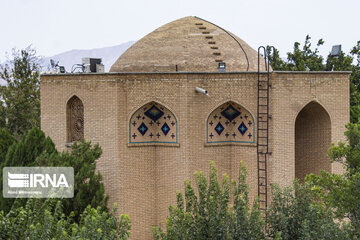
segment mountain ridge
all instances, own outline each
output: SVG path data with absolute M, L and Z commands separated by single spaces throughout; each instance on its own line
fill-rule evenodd
M 98 58 L 102 58 L 102 62 L 105 67 L 105 71 L 107 72 L 115 61 L 117 60 L 119 56 L 135 43 L 135 41 L 130 41 L 117 45 L 108 47 L 89 49 L 75 49 L 64 52 L 54 55 L 50 57 L 46 57 L 42 58 L 40 62 L 43 69 L 48 69 L 50 65 L 50 59 L 52 59 L 59 63 L 60 66 L 64 66 L 67 72 L 71 72 L 71 69 L 74 64 L 80 64 L 83 57 Z

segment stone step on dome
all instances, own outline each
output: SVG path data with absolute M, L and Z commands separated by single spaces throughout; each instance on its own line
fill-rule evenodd
M 138 41 L 119 57 L 117 61 L 111 67 L 110 72 L 174 72 L 177 70 L 183 72 L 218 72 L 218 66 L 219 62 L 226 62 L 226 72 L 257 71 L 258 56 L 257 52 L 241 39 L 229 32 L 205 20 L 191 16 L 179 19 L 162 26 L 147 35 Z M 261 71 L 265 70 L 263 59 L 261 62 Z

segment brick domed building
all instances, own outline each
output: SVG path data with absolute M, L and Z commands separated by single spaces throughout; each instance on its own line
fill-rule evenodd
M 227 173 L 231 179 L 237 178 L 240 159 L 246 163 L 248 171 L 248 183 L 253 197 L 260 193 L 263 208 L 269 199 L 267 192 L 270 183 L 278 183 L 283 186 L 290 184 L 295 177 L 302 178 L 308 173 L 318 173 L 322 169 L 333 172 L 342 172 L 341 166 L 330 162 L 326 155 L 330 143 L 342 140 L 346 124 L 349 120 L 349 72 L 287 72 L 267 71 L 263 57 L 258 67 L 258 53 L 238 37 L 214 24 L 196 17 L 186 17 L 167 24 L 157 29 L 140 40 L 119 57 L 108 73 L 66 74 L 45 74 L 41 76 L 41 127 L 52 138 L 59 150 L 65 150 L 68 143 L 84 138 L 102 146 L 103 154 L 97 165 L 104 179 L 105 188 L 110 197 L 110 204 L 117 202 L 121 213 L 129 214 L 132 220 L 132 239 L 151 239 L 151 226 L 164 225 L 169 205 L 175 203 L 175 190 L 183 190 L 184 179 L 193 179 L 194 171 L 209 169 L 209 161 L 215 161 L 220 174 Z

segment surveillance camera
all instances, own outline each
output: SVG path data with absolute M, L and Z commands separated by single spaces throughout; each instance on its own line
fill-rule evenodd
M 195 87 L 195 91 L 201 93 L 205 95 L 208 95 L 208 91 L 204 89 L 197 87 Z

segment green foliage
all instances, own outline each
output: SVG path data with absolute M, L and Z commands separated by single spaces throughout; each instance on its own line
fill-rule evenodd
M 39 79 L 39 73 L 40 65 L 39 65 L 35 50 L 29 47 L 21 51 L 13 50 L 13 59 L 8 64 L 0 65 L 0 78 L 6 82 L 6 86 L 1 86 L 0 91 L 0 127 L 5 127 L 18 139 L 31 128 L 40 126 L 40 102 Z
M 43 240 L 52 239 L 66 240 L 85 239 L 114 239 L 127 240 L 130 234 L 130 221 L 128 215 L 121 215 L 118 221 L 115 216 L 116 207 L 111 215 L 106 211 L 102 211 L 101 208 L 92 208 L 89 206 L 81 213 L 79 223 L 74 222 L 72 218 L 73 214 L 67 216 L 63 211 L 62 201 L 48 198 L 45 202 L 39 199 L 30 199 L 25 206 L 13 209 L 5 215 L 3 211 L 0 212 L 0 239 L 7 239 L 11 240 L 24 239 L 45 239 Z
M 100 173 L 96 171 L 96 161 L 101 155 L 102 151 L 99 145 L 92 146 L 91 143 L 83 141 L 73 144 L 70 152 L 66 152 L 60 153 L 56 151 L 55 146 L 51 139 L 45 136 L 44 132 L 37 128 L 33 128 L 17 142 L 11 136 L 8 131 L 0 130 L 0 149 L 3 145 L 4 152 L 7 152 L 4 163 L 0 166 L 41 166 L 74 167 L 74 179 L 75 183 L 74 190 L 74 198 L 62 199 L 64 210 L 67 215 L 71 212 L 75 213 L 74 220 L 79 220 L 81 214 L 85 209 L 89 205 L 94 208 L 100 207 L 102 211 L 108 211 L 107 206 L 108 196 L 105 196 L 105 191 Z M 0 209 L 7 213 L 13 207 L 24 206 L 26 199 L 3 198 L 2 193 L 0 196 Z M 0 173 L 0 188 L 2 192 L 2 170 Z
M 352 80 L 352 82 L 355 88 L 359 91 L 360 89 L 360 41 L 357 42 L 357 43 L 352 49 L 350 53 L 356 61 L 356 63 L 353 67 Z
M 309 185 L 303 185 L 296 181 L 295 180 L 293 187 L 289 187 L 282 190 L 276 186 L 272 186 L 272 201 L 266 213 L 266 221 L 268 237 L 271 239 L 291 240 L 302 239 L 351 239 L 346 225 L 345 223 L 343 228 L 340 223 L 334 221 L 335 218 L 333 212 L 325 207 L 321 202 L 315 201 L 312 191 Z
M 167 219 L 167 233 L 164 233 L 159 227 L 153 228 L 153 235 L 155 239 L 222 239 L 264 239 L 263 226 L 261 215 L 256 202 L 251 210 L 249 209 L 248 188 L 245 182 L 246 176 L 246 171 L 243 165 L 240 169 L 238 182 L 233 181 L 231 185 L 226 174 L 220 184 L 217 175 L 217 170 L 211 162 L 210 171 L 210 178 L 208 182 L 203 172 L 196 172 L 195 176 L 198 193 L 197 195 L 189 181 L 185 181 L 185 200 L 181 193 L 177 193 L 177 207 L 169 206 L 169 216 Z M 234 201 L 232 207 L 229 206 L 231 194 L 231 186 L 233 189 L 233 197 Z
M 270 64 L 273 70 L 278 70 L 287 71 L 288 69 L 287 64 L 288 63 L 281 59 L 280 54 L 278 49 L 267 46 L 266 49 L 266 53 L 268 57 Z
M 0 98 L 0 128 L 6 128 L 6 120 L 5 105 L 3 101 L 1 100 L 1 96 Z M 0 92 L 2 92 L 4 88 L 5 87 L 0 85 Z
M 305 42 L 302 49 L 300 49 L 300 45 L 299 41 L 294 43 L 294 48 L 292 54 L 291 52 L 287 53 L 288 57 L 288 62 L 287 66 L 288 70 L 293 71 L 305 71 L 308 69 L 311 71 L 322 71 L 324 70 L 323 61 L 323 57 L 318 54 L 319 53 L 318 48 L 319 47 L 325 43 L 322 39 L 318 40 L 317 46 L 313 51 L 311 48 L 311 44 L 310 40 L 311 38 L 308 34 L 305 39 Z
M 321 38 L 313 51 L 311 48 L 311 39 L 309 35 L 307 35 L 302 49 L 299 42 L 295 42 L 293 52 L 287 52 L 287 61 L 282 60 L 279 55 L 279 52 L 276 48 L 273 53 L 268 45 L 266 51 L 273 70 L 286 71 L 351 71 L 350 82 L 350 119 L 352 123 L 357 123 L 360 119 L 360 40 L 357 43 L 347 55 L 342 51 L 339 56 L 334 57 L 327 55 L 326 64 L 323 63 L 324 59 L 319 53 L 318 48 L 324 44 L 324 42 Z M 355 64 L 352 63 L 356 60 Z
M 36 166 L 36 158 L 45 152 L 50 153 L 55 153 L 56 151 L 55 146 L 53 142 L 50 138 L 45 136 L 44 132 L 37 128 L 33 128 L 24 135 L 22 137 L 19 141 L 12 145 L 10 147 L 7 152 L 5 162 L 5 166 Z
M 331 147 L 328 152 L 331 160 L 343 163 L 347 171 L 347 175 L 352 175 L 358 173 L 360 170 L 360 125 L 358 124 L 349 123 L 346 126 L 347 129 L 344 134 L 346 138 L 346 144 L 340 141 L 336 147 L 333 143 L 332 149 Z
M 328 206 L 333 208 L 337 212 L 337 217 L 341 218 L 346 217 L 350 219 L 352 225 L 355 230 L 357 235 L 360 236 L 360 125 L 358 124 L 349 123 L 346 130 L 345 135 L 348 143 L 339 142 L 338 145 L 329 149 L 329 155 L 332 161 L 339 162 L 343 164 L 346 170 L 345 174 L 341 175 L 324 172 L 317 176 L 312 174 L 307 177 L 306 181 L 311 184 L 319 199 L 322 199 Z
M 40 155 L 45 152 L 50 152 L 48 153 L 56 152 L 55 146 L 51 139 L 44 134 L 41 130 L 37 128 L 33 128 L 17 142 L 14 139 L 9 133 L 10 132 L 4 130 L 0 131 L 0 139 L 4 139 L 5 143 L 2 150 L 4 151 L 2 154 L 6 153 L 5 161 L 0 165 L 1 169 L 6 166 L 15 166 L 19 167 L 24 166 L 37 166 L 36 159 Z M 2 194 L 0 196 L 0 209 L 5 211 L 7 213 L 11 208 L 15 200 L 16 199 L 10 198 L 4 198 Z M 2 192 L 3 181 L 2 170 L 0 173 L 0 188 Z M 26 199 L 17 199 L 19 205 L 26 203 Z
M 355 61 L 356 59 L 356 64 L 352 66 L 351 82 L 350 87 L 350 112 L 351 122 L 353 123 L 357 123 L 360 119 L 360 41 L 358 41 L 356 45 L 353 48 L 350 53 Z
M 16 141 L 9 131 L 5 130 L 7 129 L 1 129 L 0 127 L 0 167 L 2 170 L 2 166 L 5 162 L 5 158 L 8 150 L 11 145 Z
M 327 60 L 327 65 L 326 65 L 328 70 L 337 71 L 352 71 L 353 69 L 353 64 L 352 66 L 353 58 L 353 57 L 349 55 L 345 55 L 345 54 L 342 50 L 340 54 L 340 55 L 336 57 L 328 57 Z
M 166 222 L 166 233 L 159 227 L 153 228 L 153 237 L 157 240 L 198 239 L 245 239 L 305 240 L 315 239 L 324 240 L 330 239 L 334 240 L 357 239 L 352 233 L 351 228 L 348 224 L 337 219 L 332 209 L 319 199 L 312 185 L 294 182 L 293 186 L 282 189 L 275 185 L 272 186 L 272 201 L 265 215 L 265 224 L 257 201 L 253 204 L 252 209 L 249 208 L 248 187 L 246 183 L 246 168 L 241 164 L 238 181 L 230 184 L 227 175 L 224 175 L 221 184 L 217 177 L 217 170 L 211 162 L 209 181 L 202 172 L 195 174 L 197 194 L 189 181 L 185 181 L 185 199 L 181 193 L 177 193 L 177 206 L 169 206 L 169 215 Z
M 279 52 L 276 48 L 274 53 L 271 53 L 269 45 L 267 48 L 267 53 L 269 57 L 270 63 L 273 69 L 273 70 L 288 71 L 324 71 L 325 67 L 323 64 L 323 57 L 319 53 L 318 48 L 325 43 L 322 39 L 318 40 L 316 47 L 313 51 L 311 48 L 311 36 L 307 35 L 302 49 L 299 42 L 295 42 L 294 45 L 293 52 L 287 52 L 287 62 L 283 60 L 279 57 Z
M 96 160 L 101 156 L 102 150 L 98 144 L 92 146 L 90 142 L 85 142 L 84 140 L 80 142 L 75 142 L 71 147 L 71 152 L 56 153 L 45 152 L 36 159 L 39 166 L 53 166 L 74 167 L 74 198 L 68 199 L 63 199 L 63 203 L 65 211 L 68 215 L 71 211 L 75 213 L 75 218 L 77 219 L 80 213 L 89 205 L 95 208 L 100 207 L 102 211 L 108 211 L 107 206 L 108 196 L 105 196 L 105 190 L 102 181 L 102 177 L 99 172 L 96 172 Z

